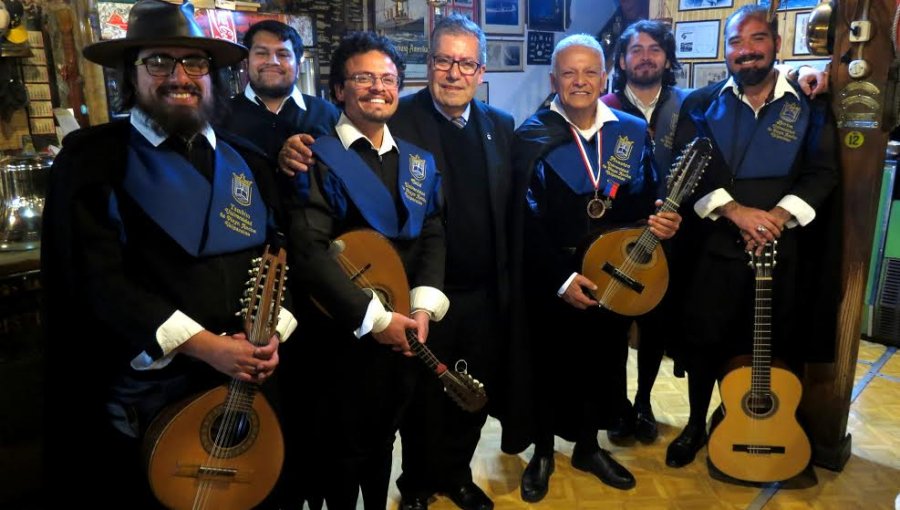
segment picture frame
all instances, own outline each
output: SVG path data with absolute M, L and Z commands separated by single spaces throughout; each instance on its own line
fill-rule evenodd
M 793 10 L 812 9 L 820 2 L 817 0 L 780 0 L 778 11 L 786 11 Z M 770 4 L 770 0 L 757 0 L 758 5 L 768 7 Z
M 519 35 L 524 34 L 525 26 L 525 0 L 480 0 L 480 17 L 484 32 L 490 34 L 515 34 Z
M 728 77 L 728 72 L 727 67 L 724 61 L 719 62 L 695 63 L 692 66 L 691 81 L 693 88 L 698 89 L 723 80 Z
M 679 88 L 686 89 L 691 88 L 691 74 L 692 64 L 690 63 L 680 62 L 681 69 L 677 71 L 674 71 L 676 82 L 675 86 Z
M 679 60 L 686 59 L 718 59 L 719 47 L 720 25 L 721 21 L 717 20 L 676 22 L 674 31 L 676 44 L 676 56 Z
M 795 69 L 802 65 L 807 65 L 812 67 L 820 71 L 824 71 L 831 61 L 831 58 L 823 58 L 819 59 L 798 59 L 784 60 L 783 63 L 791 66 L 795 68 Z
M 678 7 L 678 11 L 702 10 L 713 9 L 720 9 L 733 8 L 734 4 L 734 0 L 679 0 Z
M 475 98 L 485 103 L 485 104 L 489 104 L 489 82 L 485 81 L 479 84 L 476 90 Z
M 427 58 L 429 46 L 427 21 L 433 10 L 425 0 L 411 0 L 407 2 L 399 3 L 392 0 L 374 0 L 374 7 L 375 17 L 373 25 L 374 31 L 390 39 L 404 58 L 406 62 L 406 79 L 411 80 L 420 80 L 425 79 L 427 72 Z
M 520 72 L 524 70 L 525 55 L 525 45 L 523 40 L 487 39 L 487 57 L 486 68 L 488 72 Z
M 809 55 L 810 52 L 807 46 L 807 36 L 806 36 L 809 18 L 812 12 L 805 12 L 803 13 L 797 13 L 795 17 L 793 40 L 793 55 Z
M 528 30 L 555 32 L 565 32 L 565 23 L 567 2 L 560 0 L 528 0 L 528 15 L 527 22 Z

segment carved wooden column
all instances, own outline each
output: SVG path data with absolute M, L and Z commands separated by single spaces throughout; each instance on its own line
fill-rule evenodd
M 805 392 L 801 411 L 807 418 L 808 431 L 815 446 L 814 463 L 836 471 L 842 469 L 850 455 L 850 436 L 846 433 L 860 338 L 861 314 L 874 232 L 888 131 L 894 126 L 885 126 L 879 111 L 877 128 L 839 128 L 840 159 L 842 168 L 843 238 L 841 277 L 841 299 L 837 322 L 835 363 L 810 365 L 804 382 Z M 847 20 L 853 21 L 860 14 L 864 2 L 869 4 L 868 18 L 872 25 L 872 39 L 864 45 L 863 57 L 872 70 L 864 80 L 885 90 L 889 65 L 895 56 L 890 36 L 890 25 L 895 9 L 895 0 L 840 0 L 835 18 L 835 43 L 831 66 L 832 107 L 836 117 L 840 117 L 845 88 L 856 81 L 848 75 L 848 63 L 841 60 L 845 54 L 857 59 L 856 46 L 849 43 Z

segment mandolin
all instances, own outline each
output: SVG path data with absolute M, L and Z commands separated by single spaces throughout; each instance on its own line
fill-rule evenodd
M 720 381 L 720 391 L 725 413 L 724 419 L 713 431 L 710 437 L 708 447 L 710 461 L 718 470 L 736 479 L 752 482 L 772 482 L 786 480 L 802 472 L 810 461 L 811 451 L 810 442 L 795 416 L 802 394 L 802 383 L 790 370 L 777 366 L 772 366 L 771 349 L 772 316 L 771 311 L 772 289 L 776 250 L 776 243 L 767 244 L 761 256 L 751 253 L 751 264 L 755 271 L 755 307 L 752 364 L 731 371 Z
M 274 411 L 262 395 L 257 395 L 258 384 L 232 380 L 231 382 L 166 408 L 151 423 L 144 441 L 144 452 L 150 484 L 154 494 L 161 503 L 172 510 L 210 508 L 218 510 L 243 510 L 253 508 L 271 492 L 279 476 L 284 456 L 283 440 L 279 423 Z M 272 252 L 268 246 L 261 258 L 255 259 L 242 311 L 247 340 L 256 345 L 265 345 L 274 334 L 282 297 L 286 267 L 284 248 Z
M 601 235 L 590 244 L 583 257 L 582 274 L 598 286 L 594 296 L 601 306 L 622 315 L 634 316 L 645 314 L 658 305 L 667 290 L 669 276 L 666 258 L 658 239 L 648 227 L 611 230 Z M 668 195 L 658 212 L 676 212 L 680 204 L 695 188 L 711 157 L 712 145 L 708 138 L 695 138 L 684 150 L 673 164 L 673 169 L 668 178 Z
M 409 316 L 411 311 L 409 286 L 405 270 L 399 255 L 389 240 L 374 230 L 363 229 L 346 232 L 333 241 L 330 249 L 339 265 L 352 282 L 361 288 L 372 289 L 377 295 L 387 310 Z M 411 330 L 407 330 L 407 340 L 412 352 L 429 367 L 442 383 L 446 394 L 465 411 L 476 412 L 483 408 L 487 401 L 487 396 L 483 385 L 468 373 L 450 369 L 436 357 L 426 345 L 419 342 L 415 333 Z

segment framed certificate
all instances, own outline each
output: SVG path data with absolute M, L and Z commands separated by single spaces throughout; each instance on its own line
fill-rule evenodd
M 677 59 L 713 59 L 718 57 L 720 25 L 720 20 L 708 20 L 710 21 L 678 22 L 675 25 L 676 55 Z

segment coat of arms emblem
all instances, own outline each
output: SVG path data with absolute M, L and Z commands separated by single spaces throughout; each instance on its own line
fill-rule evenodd
M 251 190 L 253 183 L 251 180 L 246 178 L 243 173 L 241 174 L 232 173 L 232 195 L 236 202 L 245 207 L 250 206 L 252 194 Z

